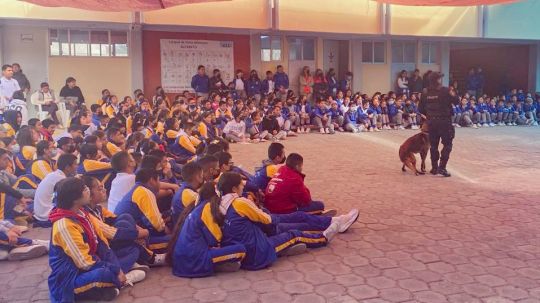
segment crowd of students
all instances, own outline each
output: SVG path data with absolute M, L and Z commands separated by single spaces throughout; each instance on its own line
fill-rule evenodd
M 234 109 L 228 108 L 230 97 L 219 101 L 213 96 L 218 108 L 212 108 L 212 103 L 185 95 L 171 103 L 160 88 L 150 102 L 141 91 L 135 91 L 135 98 L 127 97 L 121 100 L 104 89 L 102 98 L 88 108 L 78 104 L 68 128 L 64 129 L 52 118 L 41 121 L 32 117 L 24 124 L 20 111 L 4 108 L 2 128 L 0 134 L 0 259 L 21 260 L 38 257 L 48 252 L 51 271 L 48 280 L 51 302 L 66 302 L 81 300 L 110 300 L 116 297 L 121 289 L 143 280 L 154 266 L 171 266 L 173 274 L 180 277 L 204 277 L 219 271 L 256 270 L 268 267 L 279 257 L 300 254 L 310 248 L 325 246 L 339 233 L 346 232 L 359 216 L 358 210 L 354 209 L 338 217 L 335 210 L 325 208 L 324 203 L 313 200 L 304 180 L 302 156 L 296 153 L 286 154 L 283 144 L 275 142 L 268 145 L 268 157 L 252 174 L 235 166 L 229 150 L 229 142 L 276 138 L 282 131 L 275 116 L 271 120 L 277 127 L 264 136 L 251 137 L 238 127 L 249 113 L 248 107 L 237 101 Z M 28 239 L 22 235 L 30 226 L 37 228 L 51 228 L 51 240 Z M 274 104 L 276 116 L 281 113 Z
M 72 115 L 68 128 L 63 129 L 53 112 L 57 101 L 48 86 L 41 86 L 35 97 L 51 106 L 51 117 L 42 121 L 24 116 L 19 108 L 4 106 L 0 134 L 0 259 L 19 260 L 41 256 L 48 252 L 51 271 L 49 285 L 51 300 L 55 302 L 73 301 L 78 299 L 107 300 L 117 296 L 121 288 L 143 280 L 153 266 L 171 265 L 174 275 L 182 277 L 204 277 L 218 271 L 255 270 L 270 266 L 278 256 L 302 253 L 306 249 L 327 245 L 337 233 L 345 232 L 359 216 L 356 209 L 339 216 L 320 201 L 314 201 L 304 182 L 303 157 L 296 153 L 286 154 L 282 143 L 272 142 L 268 147 L 268 156 L 252 174 L 235 166 L 229 151 L 229 143 L 244 143 L 282 140 L 315 129 L 322 134 L 416 128 L 425 118 L 417 111 L 421 92 L 377 93 L 372 96 L 351 92 L 352 73 L 339 82 L 332 71 L 325 76 L 317 70 L 315 80 L 311 81 L 309 69 L 304 69 L 301 90 L 298 96 L 288 88 L 288 78 L 281 66 L 275 75 L 268 71 L 265 81 L 260 81 L 254 70 L 246 81 L 240 70 L 231 85 L 220 84 L 219 70 L 209 79 L 202 65 L 193 79 L 195 95 L 186 92 L 171 99 L 159 86 L 151 99 L 140 90 L 121 99 L 104 89 L 101 98 L 87 109 L 81 91 L 72 77 L 67 79 L 63 95 L 70 90 Z M 465 94 L 461 105 L 454 108 L 455 126 L 537 124 L 539 103 L 521 90 L 495 98 Z M 13 89 L 8 105 L 30 93 L 16 89 L 9 67 L 3 69 L 2 90 Z M 22 234 L 30 226 L 52 229 L 50 241 L 24 238 Z

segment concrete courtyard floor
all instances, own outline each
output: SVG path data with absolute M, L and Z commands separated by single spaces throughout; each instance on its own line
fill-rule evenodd
M 538 182 L 540 157 L 540 128 L 499 127 L 487 129 L 458 129 L 449 168 L 454 177 L 417 176 L 401 172 L 397 147 L 415 131 L 389 131 L 374 133 L 326 135 L 310 134 L 284 141 L 287 153 L 298 152 L 304 156 L 306 180 L 314 198 L 322 200 L 343 213 L 354 207 L 360 210 L 360 219 L 347 233 L 337 236 L 328 247 L 312 250 L 303 255 L 279 259 L 272 267 L 257 272 L 239 271 L 202 279 L 186 279 L 174 277 L 169 268 L 153 269 L 144 282 L 123 290 L 116 302 L 310 302 L 494 302 L 540 302 L 540 187 Z M 0 302 L 48 301 L 47 278 L 49 272 L 46 256 L 38 259 L 21 262 L 0 262 Z M 234 162 L 252 171 L 266 155 L 267 144 L 231 145 Z M 48 237 L 49 230 L 31 230 L 29 236 Z

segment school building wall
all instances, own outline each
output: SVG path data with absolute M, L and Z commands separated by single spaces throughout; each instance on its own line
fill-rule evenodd
M 142 47 L 143 61 L 144 85 L 144 91 L 150 95 L 154 92 L 156 87 L 161 85 L 161 64 L 160 39 L 192 39 L 203 40 L 226 41 L 233 41 L 234 69 L 241 69 L 248 72 L 250 68 L 250 39 L 248 35 L 217 34 L 197 33 L 174 32 L 152 31 L 143 31 Z M 210 76 L 212 71 L 207 71 Z M 193 75 L 197 72 L 193 70 Z

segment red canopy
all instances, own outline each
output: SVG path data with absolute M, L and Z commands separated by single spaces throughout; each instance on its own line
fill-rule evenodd
M 51 7 L 69 7 L 87 10 L 115 12 L 124 11 L 144 11 L 162 9 L 178 5 L 187 4 L 207 2 L 223 1 L 225 0 L 23 0 L 37 5 Z
M 487 5 L 509 3 L 516 2 L 521 0 L 376 0 L 379 2 L 402 5 L 417 6 L 468 6 Z

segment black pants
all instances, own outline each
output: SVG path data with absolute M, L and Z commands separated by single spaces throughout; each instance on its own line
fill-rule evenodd
M 432 168 L 439 168 L 437 167 L 445 168 L 452 150 L 452 143 L 455 136 L 455 130 L 450 120 L 428 120 L 430 142 L 431 146 L 430 151 L 432 166 Z M 439 154 L 439 145 L 440 141 L 442 143 L 443 147 Z M 439 157 L 440 159 L 440 165 L 439 162 Z
M 42 109 L 50 114 L 51 118 L 55 121 L 55 123 L 59 124 L 59 121 L 57 115 L 58 107 L 56 103 L 51 103 L 47 105 L 42 105 Z

